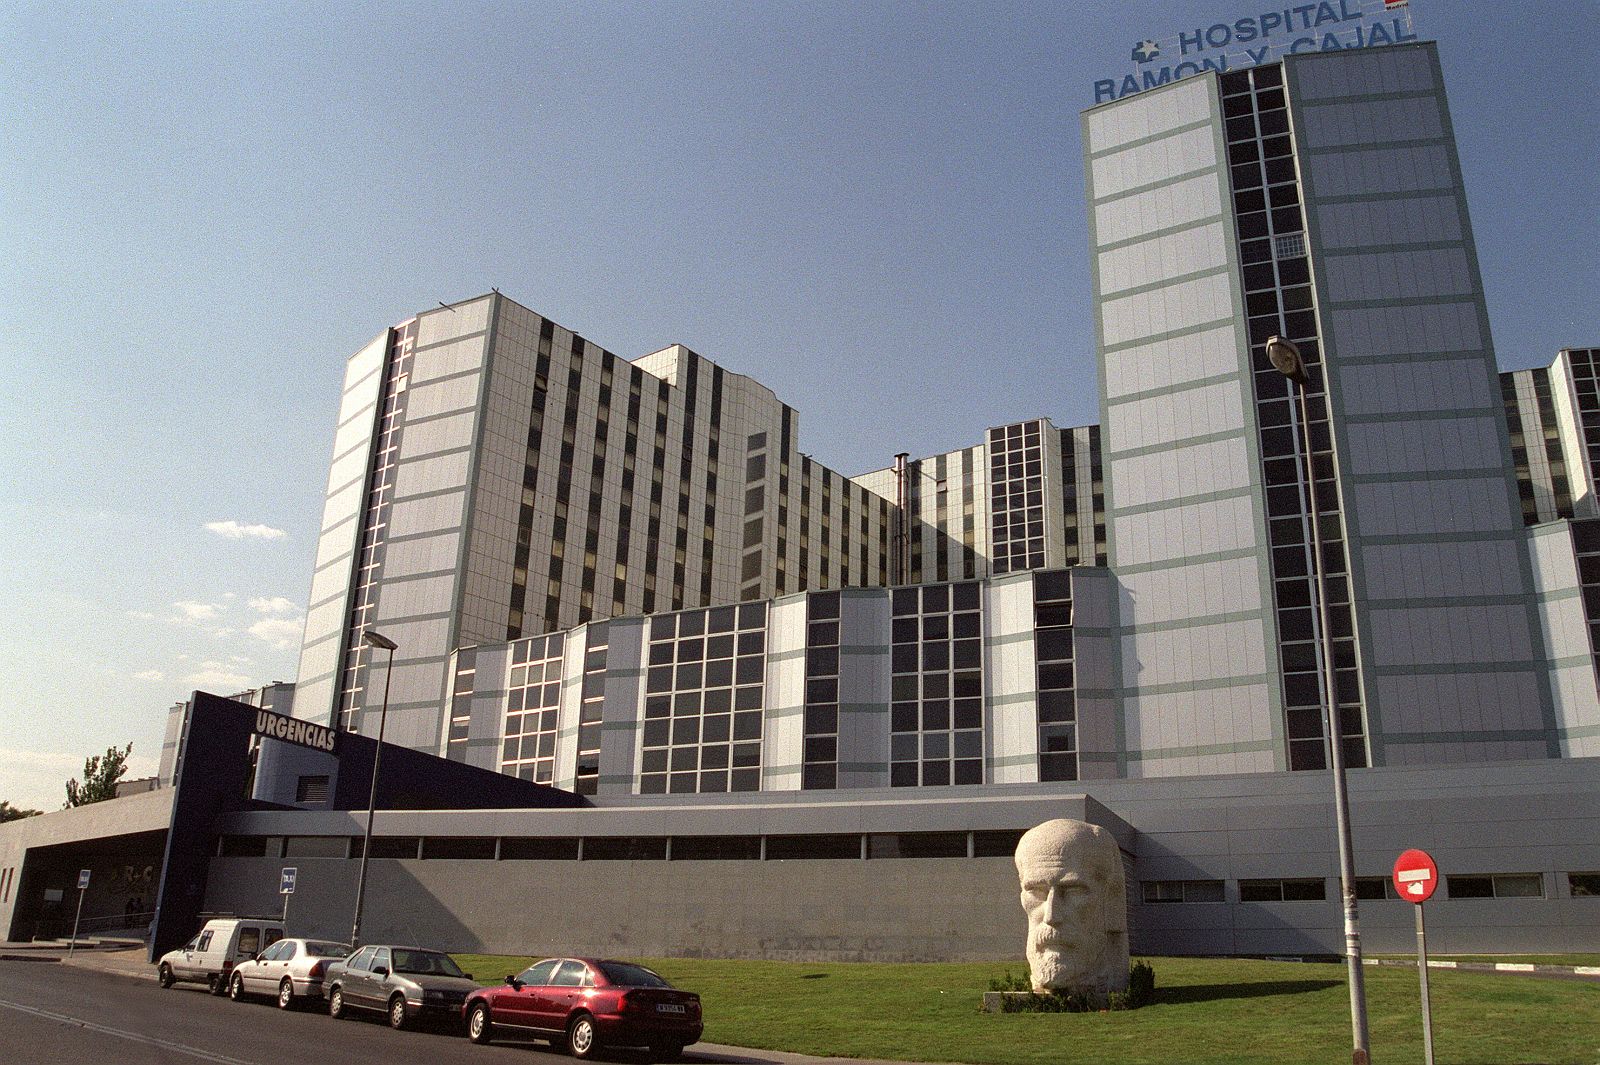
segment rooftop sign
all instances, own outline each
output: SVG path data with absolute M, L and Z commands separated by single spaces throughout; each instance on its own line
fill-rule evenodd
M 334 729 L 328 728 L 303 719 L 297 719 L 258 708 L 255 715 L 254 732 L 258 735 L 294 744 L 332 752 L 335 748 L 337 733 Z
M 1160 39 L 1144 39 L 1133 44 L 1130 55 L 1131 69 L 1124 73 L 1094 81 L 1094 103 L 1101 104 L 1212 70 L 1222 73 L 1277 61 L 1288 54 L 1388 45 L 1416 40 L 1408 0 L 1327 0 L 1323 2 L 1279 8 L 1205 26 L 1197 26 Z

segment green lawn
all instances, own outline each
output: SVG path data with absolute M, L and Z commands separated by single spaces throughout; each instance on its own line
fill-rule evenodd
M 999 1065 L 1133 1065 L 1180 1062 L 1189 1065 L 1284 1065 L 1346 1062 L 1350 1053 L 1349 1002 L 1342 965 L 1155 957 L 1155 1003 L 1136 1011 L 1096 1014 L 980 1014 L 981 994 L 1008 966 L 995 963 L 904 964 L 792 963 L 729 960 L 641 959 L 675 984 L 702 994 L 709 1042 L 826 1055 Z M 1429 974 L 1438 1065 L 1564 1063 L 1595 1065 L 1600 1061 L 1600 989 L 1590 983 L 1434 970 Z M 1366 969 L 1373 1058 L 1380 1065 L 1423 1060 L 1417 975 L 1403 968 Z M 488 984 L 524 967 L 531 959 L 457 954 L 462 966 Z

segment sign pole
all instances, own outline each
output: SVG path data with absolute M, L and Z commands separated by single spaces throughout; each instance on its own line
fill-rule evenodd
M 287 918 L 290 896 L 295 892 L 297 881 L 297 867 L 282 867 L 280 875 L 280 893 L 283 899 L 282 920 L 287 933 Z
M 1424 920 L 1424 905 L 1420 903 L 1415 907 L 1419 973 L 1425 1056 L 1425 1065 L 1434 1065 L 1434 1054 L 1431 1027 L 1431 1010 L 1429 992 L 1428 967 Z
M 69 943 L 69 958 L 74 954 L 84 899 L 92 871 L 85 869 L 80 871 L 78 881 L 79 894 L 71 939 Z
M 1398 896 L 1414 904 L 1416 917 L 1417 954 L 1421 995 L 1421 1007 L 1424 1033 L 1425 1065 L 1433 1065 L 1434 1061 L 1423 904 L 1432 896 L 1439 883 L 1438 865 L 1427 852 L 1417 849 L 1409 849 L 1402 853 L 1395 862 L 1392 874 L 1392 883 Z

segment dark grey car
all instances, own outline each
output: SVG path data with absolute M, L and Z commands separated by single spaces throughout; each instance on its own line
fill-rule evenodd
M 392 1028 L 401 1028 L 418 1019 L 447 1019 L 458 1024 L 465 996 L 479 986 L 444 952 L 424 948 L 393 945 L 367 945 L 329 969 L 323 982 L 332 1018 L 346 1017 L 351 1009 L 367 1009 L 385 1013 Z

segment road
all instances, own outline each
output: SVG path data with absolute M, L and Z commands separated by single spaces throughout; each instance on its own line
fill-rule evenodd
M 114 1062 L 118 1065 L 294 1065 L 313 1060 L 319 1065 L 370 1065 L 375 1062 L 427 1060 L 428 1065 L 553 1065 L 572 1061 L 543 1043 L 497 1039 L 495 1046 L 475 1046 L 453 1030 L 392 1031 L 379 1015 L 335 1022 L 319 1008 L 284 1012 L 265 1002 L 238 1003 L 208 994 L 196 984 L 161 990 L 153 978 L 145 980 L 50 962 L 0 961 L 0 1058 L 8 1065 L 79 1065 Z M 734 1063 L 772 1063 L 800 1060 L 787 1055 L 737 1053 L 734 1048 L 702 1048 L 685 1053 L 683 1062 Z M 621 1063 L 643 1063 L 643 1055 L 620 1051 L 603 1059 Z

